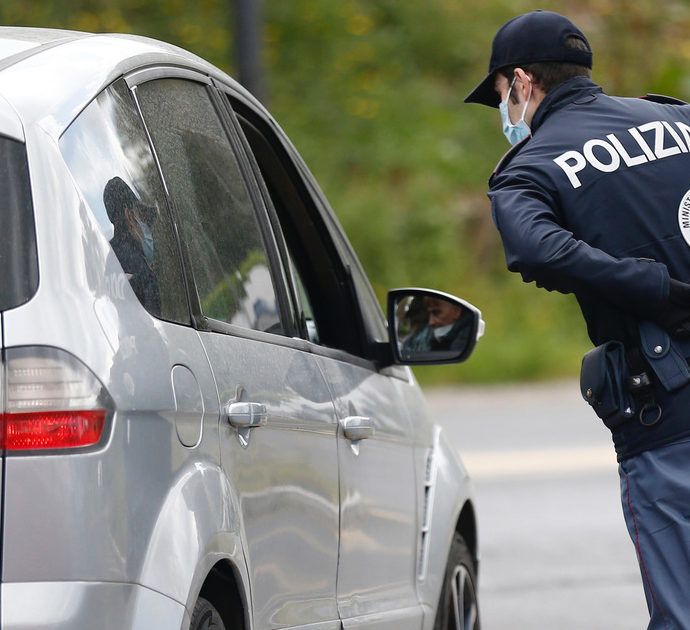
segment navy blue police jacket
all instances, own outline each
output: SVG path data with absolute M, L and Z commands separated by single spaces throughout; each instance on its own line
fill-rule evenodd
M 503 241 L 508 268 L 543 288 L 576 295 L 594 345 L 613 339 L 635 345 L 636 321 L 655 318 L 669 301 L 669 278 L 690 283 L 690 105 L 652 100 L 608 96 L 588 78 L 578 77 L 559 85 L 547 94 L 532 118 L 532 137 L 512 150 L 503 159 L 489 182 L 492 214 Z M 671 395 L 655 384 L 665 412 L 661 422 L 649 428 L 632 419 L 612 432 L 619 459 L 690 437 L 690 385 Z

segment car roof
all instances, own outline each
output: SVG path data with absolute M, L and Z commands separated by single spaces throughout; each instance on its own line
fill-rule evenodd
M 191 68 L 216 79 L 232 87 L 245 98 L 253 100 L 237 83 L 216 67 L 197 56 L 176 46 L 146 37 L 124 34 L 96 34 L 53 29 L 14 27 L 0 27 L 0 99 L 6 101 L 16 114 L 16 119 L 11 125 L 7 120 L 9 115 L 0 116 L 0 132 L 17 137 L 16 129 L 17 121 L 24 128 L 37 124 L 51 136 L 58 137 L 85 106 L 106 86 L 119 77 L 134 70 L 148 66 L 165 66 Z
M 71 38 L 73 38 L 84 35 L 76 32 L 53 29 L 27 28 L 0 27 L 0 59 L 4 60 L 17 54 L 40 46 Z

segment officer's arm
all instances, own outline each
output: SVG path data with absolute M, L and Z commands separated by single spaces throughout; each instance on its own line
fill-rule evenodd
M 585 291 L 597 293 L 605 300 L 623 309 L 641 316 L 656 316 L 667 302 L 669 294 L 669 275 L 665 264 L 629 258 L 616 258 L 575 238 L 571 232 L 560 226 L 556 209 L 558 204 L 547 188 L 539 186 L 531 175 L 511 173 L 510 177 L 500 176 L 493 181 L 490 193 L 494 220 L 502 236 L 508 267 L 512 271 L 519 272 L 526 282 L 536 281 L 539 286 L 565 293 Z

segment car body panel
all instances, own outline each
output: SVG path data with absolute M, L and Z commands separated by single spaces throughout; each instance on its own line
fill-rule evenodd
M 183 605 L 156 592 L 134 584 L 74 582 L 3 583 L 1 594 L 3 604 L 1 625 L 5 628 L 30 628 L 34 630 L 69 630 L 92 627 L 95 622 L 102 630 L 119 630 L 124 627 L 134 630 L 148 630 L 154 622 L 158 628 L 179 629 L 189 624 L 189 617 Z
M 7 136 L 20 141 L 24 141 L 23 127 L 21 121 L 12 107 L 5 99 L 0 97 L 0 134 Z
M 424 619 L 424 630 L 433 629 L 436 609 L 441 591 L 444 575 L 452 540 L 456 531 L 460 531 L 462 535 L 476 542 L 476 531 L 464 531 L 460 530 L 460 518 L 463 508 L 471 505 L 469 500 L 473 492 L 470 478 L 459 457 L 456 449 L 449 441 L 445 433 L 438 427 L 434 427 L 432 444 L 426 451 L 426 460 L 429 500 L 426 522 L 428 532 L 425 538 L 424 558 L 420 562 L 421 571 L 418 577 L 418 588 L 419 600 L 427 613 Z

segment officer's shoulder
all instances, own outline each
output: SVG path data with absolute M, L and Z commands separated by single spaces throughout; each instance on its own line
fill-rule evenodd
M 494 177 L 496 176 L 506 168 L 530 140 L 531 136 L 528 137 L 511 147 L 502 157 L 497 164 L 490 178 L 490 184 Z
M 677 98 L 664 95 L 656 94 L 647 94 L 638 98 L 657 103 L 665 104 L 678 105 L 688 105 L 688 103 L 682 100 Z

